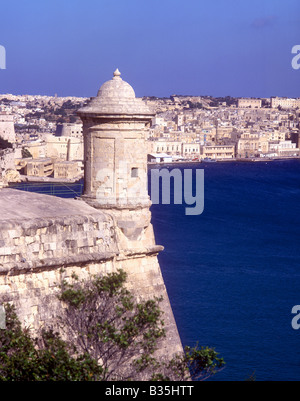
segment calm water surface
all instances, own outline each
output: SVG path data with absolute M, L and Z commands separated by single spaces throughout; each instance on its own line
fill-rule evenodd
M 205 182 L 205 201 L 204 212 L 198 216 L 185 216 L 185 205 L 155 205 L 151 207 L 153 224 L 157 243 L 166 248 L 159 256 L 162 271 L 183 344 L 193 345 L 197 343 L 214 347 L 226 360 L 226 368 L 212 380 L 245 380 L 253 374 L 257 380 L 300 380 L 300 330 L 294 330 L 291 325 L 293 306 L 300 304 L 300 257 L 299 252 L 300 230 L 300 161 L 287 161 L 248 163 L 208 163 L 195 166 L 185 165 L 180 168 L 204 168 Z

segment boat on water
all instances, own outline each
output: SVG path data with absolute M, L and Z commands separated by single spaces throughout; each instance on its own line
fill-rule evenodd
M 209 158 L 205 158 L 201 161 L 206 162 L 216 162 L 216 159 Z

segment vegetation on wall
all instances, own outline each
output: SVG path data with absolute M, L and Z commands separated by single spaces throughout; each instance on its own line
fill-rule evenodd
M 59 296 L 60 303 L 59 318 L 57 326 L 42 330 L 37 337 L 32 337 L 27 329 L 22 327 L 13 306 L 6 304 L 6 329 L 0 330 L 0 381 L 60 381 L 157 380 L 163 381 L 172 380 L 204 380 L 217 372 L 224 367 L 224 362 L 212 348 L 204 347 L 186 347 L 182 354 L 157 356 L 156 352 L 166 335 L 162 311 L 160 307 L 161 298 L 155 298 L 138 302 L 132 294 L 125 288 L 126 275 L 124 271 L 120 270 L 115 273 L 92 277 L 88 280 L 80 281 L 74 274 L 71 281 L 64 280 L 61 284 Z

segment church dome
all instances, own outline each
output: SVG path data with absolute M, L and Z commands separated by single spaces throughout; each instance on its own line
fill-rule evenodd
M 96 97 L 92 98 L 87 105 L 78 110 L 78 115 L 96 114 L 103 117 L 111 115 L 144 115 L 149 116 L 154 114 L 145 103 L 140 98 L 136 98 L 133 88 L 125 81 L 121 77 L 118 68 L 114 73 L 112 79 L 104 83 L 99 89 Z

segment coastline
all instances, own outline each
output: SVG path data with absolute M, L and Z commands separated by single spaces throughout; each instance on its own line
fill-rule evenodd
M 256 163 L 263 162 L 265 163 L 270 162 L 279 161 L 300 160 L 300 156 L 296 157 L 289 157 L 267 158 L 246 158 L 222 159 L 210 160 L 206 161 L 202 160 L 184 160 L 168 162 L 147 162 L 147 166 L 163 166 L 167 165 L 170 166 L 174 165 L 193 164 L 200 164 L 223 163 L 234 163 L 232 162 L 241 163 Z M 15 184 L 37 183 L 62 184 L 74 184 L 79 183 L 83 178 L 83 174 L 73 179 L 69 179 L 65 178 L 64 179 L 48 177 L 44 177 L 30 176 L 21 175 L 19 183 L 14 182 L 10 182 L 9 185 L 12 186 Z
M 183 160 L 177 161 L 177 160 L 170 162 L 149 162 L 146 164 L 151 165 L 163 165 L 184 164 L 197 164 L 218 163 L 223 162 L 230 163 L 234 162 L 243 163 L 251 163 L 255 162 L 257 163 L 262 162 L 266 163 L 267 162 L 281 161 L 296 160 L 300 160 L 300 156 L 294 156 L 292 157 L 285 157 L 263 158 L 242 158 L 224 159 L 206 160 L 208 161 L 202 160 Z

